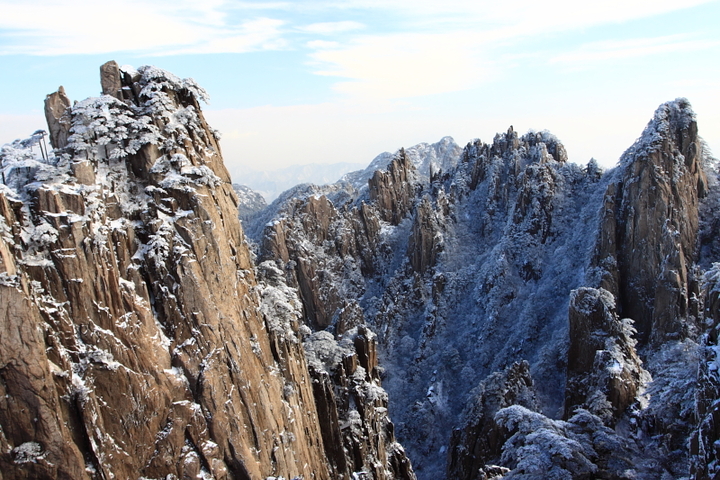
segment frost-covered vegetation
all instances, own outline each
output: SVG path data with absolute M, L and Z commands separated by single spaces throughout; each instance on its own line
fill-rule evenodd
M 648 167 L 651 177 L 675 197 L 656 201 L 687 216 L 697 198 L 705 198 L 700 206 L 701 256 L 683 249 L 684 261 L 704 265 L 720 251 L 716 240 L 718 192 L 714 160 L 689 140 L 697 131 L 688 101 L 681 99 L 661 106 L 638 141 L 625 154 L 616 168 L 604 173 L 593 159 L 585 166 L 568 162 L 561 142 L 549 132 L 499 133 L 490 145 L 474 140 L 461 151 L 444 142 L 379 156 L 366 171 L 347 175 L 342 183 L 325 187 L 300 187 L 284 195 L 249 222 L 248 230 L 263 259 L 273 259 L 295 286 L 315 285 L 315 295 L 301 295 L 314 329 L 313 340 L 331 358 L 343 356 L 330 334 L 339 330 L 349 298 L 357 302 L 359 314 L 378 337 L 383 378 L 399 437 L 408 450 L 419 478 L 443 478 L 451 431 L 467 420 L 461 413 L 478 383 L 518 360 L 528 360 L 539 402 L 534 411 L 512 406 L 496 418 L 505 430 L 513 430 L 496 468 L 485 473 L 513 478 L 595 478 L 608 474 L 621 478 L 671 478 L 689 475 L 689 438 L 695 425 L 697 367 L 701 359 L 701 291 L 687 292 L 703 275 L 691 264 L 679 274 L 673 263 L 675 245 L 686 238 L 674 219 L 657 226 L 662 235 L 680 240 L 662 245 L 663 258 L 650 270 L 692 279 L 679 290 L 688 307 L 663 329 L 675 322 L 684 326 L 660 346 L 647 344 L 649 323 L 622 316 L 632 302 L 663 305 L 663 293 L 655 300 L 620 298 L 616 273 L 630 253 L 606 254 L 617 239 L 606 228 L 624 229 L 622 217 L 642 208 L 621 197 L 648 163 L 670 160 L 664 167 Z M 584 286 L 603 287 L 615 319 L 597 338 L 602 339 L 591 391 L 582 410 L 564 409 L 569 337 L 568 310 L 572 292 Z M 421 174 L 407 175 L 413 185 L 408 216 L 397 222 L 386 222 L 366 183 L 376 170 L 407 154 Z M 288 248 L 288 260 L 280 261 L 273 248 Z M 707 348 L 711 373 L 715 358 L 713 346 Z M 632 404 L 627 412 L 616 410 L 628 400 Z M 401 203 L 399 189 L 387 195 Z M 319 313 L 325 321 L 314 324 Z

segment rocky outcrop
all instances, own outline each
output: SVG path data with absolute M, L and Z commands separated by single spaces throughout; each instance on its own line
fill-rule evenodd
M 65 92 L 64 87 L 60 86 L 57 92 L 47 95 L 44 109 L 50 135 L 50 142 L 54 149 L 63 149 L 67 144 L 68 137 L 70 133 L 71 121 L 71 117 L 69 110 L 71 103 Z
M 103 96 L 71 104 L 62 90 L 47 97 L 46 111 L 56 157 L 40 160 L 23 141 L 2 148 L 3 184 L 0 188 L 0 432 L 1 478 L 339 478 L 412 479 L 415 475 L 402 441 L 420 478 L 626 478 L 713 477 L 717 472 L 717 275 L 718 185 L 704 173 L 711 166 L 687 100 L 664 103 L 617 168 L 603 174 L 592 160 L 585 168 L 568 162 L 564 146 L 548 132 L 517 134 L 512 127 L 489 142 L 471 141 L 458 160 L 453 141 L 377 157 L 375 166 L 332 186 L 298 186 L 252 217 L 251 235 L 258 246 L 256 266 L 237 218 L 238 200 L 230 185 L 215 132 L 207 125 L 198 104 L 207 96 L 199 86 L 151 66 L 136 70 L 109 62 L 101 67 Z
M 310 362 L 310 368 L 327 456 L 331 460 L 334 478 L 352 478 L 352 472 L 362 472 L 370 478 L 382 479 L 416 479 L 402 446 L 395 440 L 394 427 L 388 416 L 387 394 L 381 389 L 378 371 L 375 335 L 364 326 L 360 325 L 335 338 L 328 332 L 316 332 L 304 343 Z
M 370 200 L 376 204 L 379 211 L 381 219 L 396 226 L 405 217 L 414 201 L 415 193 L 413 183 L 415 175 L 415 168 L 403 149 L 401 149 L 397 157 L 393 159 L 386 170 L 377 170 L 369 182 Z
M 619 320 L 615 311 L 614 297 L 605 289 L 580 288 L 571 293 L 569 312 L 569 336 L 570 342 L 567 355 L 567 371 L 565 405 L 565 418 L 571 418 L 577 408 L 583 408 L 603 419 L 607 423 L 611 424 L 631 405 L 635 403 L 637 395 L 651 379 L 649 374 L 645 371 L 635 349 L 634 330 L 631 319 Z
M 465 421 L 464 427 L 455 429 L 452 434 L 448 456 L 447 478 L 462 480 L 477 480 L 491 478 L 502 471 L 499 465 L 503 446 L 509 437 L 508 431 L 496 423 L 495 416 L 501 409 L 515 405 L 520 405 L 531 410 L 538 410 L 538 405 L 527 361 L 513 364 L 503 371 L 492 374 L 477 387 L 464 415 Z
M 416 210 L 411 235 L 408 246 L 408 253 L 412 267 L 416 272 L 425 273 L 427 269 L 435 264 L 437 256 L 442 248 L 442 233 L 434 210 L 428 198 L 424 198 Z
M 409 445 L 417 473 L 427 479 L 444 475 L 445 465 L 437 451 L 446 452 L 450 432 L 456 425 L 470 389 L 489 374 L 506 367 L 509 361 L 522 360 L 519 350 L 535 356 L 541 347 L 558 352 L 566 348 L 557 332 L 567 323 L 567 307 L 556 303 L 558 293 L 577 283 L 576 274 L 558 273 L 557 265 L 573 261 L 579 270 L 583 248 L 568 246 L 577 241 L 577 231 L 568 229 L 583 207 L 576 205 L 597 185 L 597 176 L 589 177 L 578 167 L 555 160 L 554 154 L 564 161 L 560 141 L 548 133 L 519 136 L 512 129 L 489 145 L 478 142 L 468 146 L 462 162 L 449 171 L 434 172 L 426 179 L 415 175 L 407 154 L 401 150 L 384 170 L 377 170 L 365 189 L 339 190 L 337 186 L 298 192 L 278 207 L 275 219 L 268 222 L 258 256 L 272 260 L 287 273 L 288 283 L 312 294 L 303 294 L 305 314 L 313 328 L 327 328 L 337 334 L 345 330 L 348 314 L 355 326 L 360 318 L 379 335 L 379 347 L 388 364 L 384 366 L 393 418 L 398 418 L 398 437 Z M 541 398 L 549 398 L 548 387 L 559 389 L 551 395 L 562 398 L 563 384 L 554 365 L 542 373 Z M 521 295 L 535 307 L 512 301 Z M 554 286 L 540 288 L 542 278 Z M 334 208 L 317 208 L 326 201 Z M 327 220 L 317 215 L 327 211 Z M 587 237 L 579 242 L 590 246 Z M 536 320 L 517 320 L 531 316 Z
M 361 280 L 364 276 L 379 269 L 380 217 L 376 207 L 363 203 L 341 213 L 325 195 L 312 195 L 292 200 L 285 207 L 281 217 L 269 223 L 264 232 L 262 240 L 261 259 L 273 259 L 287 274 L 288 284 L 298 289 L 304 304 L 308 323 L 315 328 L 324 328 L 337 322 L 337 316 L 343 309 L 348 298 L 358 298 L 364 289 Z
M 151 66 L 125 72 L 112 62 L 102 67 L 104 96 L 80 101 L 67 112 L 72 125 L 62 154 L 46 163 L 17 148 L 2 149 L 4 171 L 12 181 L 0 186 L 0 359 L 0 476 L 5 480 L 29 478 L 205 478 L 262 479 L 269 477 L 333 479 L 342 460 L 329 461 L 321 425 L 342 428 L 332 416 L 320 421 L 312 379 L 301 342 L 300 302 L 272 265 L 259 269 L 264 282 L 259 283 L 237 214 L 238 201 L 229 181 L 214 131 L 207 126 L 198 104 L 206 95 L 199 86 Z M 365 408 L 364 441 L 368 444 L 360 467 L 389 464 L 389 473 L 375 478 L 412 478 L 412 468 L 394 439 L 385 406 L 374 397 L 373 347 L 357 340 L 358 364 L 367 363 L 366 392 L 357 408 Z
M 720 278 L 717 263 L 707 274 L 706 284 L 705 317 L 707 321 L 707 330 L 700 342 L 702 349 L 697 382 L 698 388 L 695 397 L 694 419 L 696 427 L 691 436 L 689 449 L 690 453 L 691 474 L 693 479 L 702 480 L 717 478 L 720 474 L 720 453 L 717 442 L 720 437 L 720 292 L 719 284 Z
M 661 106 L 639 139 L 623 156 L 616 179 L 607 188 L 603 208 L 602 228 L 593 264 L 603 271 L 600 285 L 616 296 L 618 313 L 635 321 L 639 343 L 644 344 L 650 342 L 657 345 L 668 339 L 687 337 L 696 327 L 693 320 L 699 317 L 698 306 L 694 299 L 699 298 L 698 279 L 694 278 L 692 267 L 697 257 L 697 238 L 699 227 L 699 202 L 706 192 L 707 179 L 701 166 L 703 153 L 701 141 L 697 134 L 697 123 L 687 100 L 681 99 Z
M 484 471 L 488 477 L 510 468 L 509 476 L 528 474 L 529 453 L 552 438 L 569 445 L 578 462 L 558 457 L 537 459 L 572 475 L 603 478 L 634 470 L 640 479 L 687 475 L 687 440 L 697 354 L 697 338 L 703 319 L 702 273 L 698 264 L 698 235 L 701 198 L 714 187 L 705 180 L 707 161 L 688 101 L 678 100 L 661 106 L 639 140 L 624 156 L 618 168 L 604 173 L 593 160 L 586 166 L 569 163 L 561 142 L 548 132 L 519 134 L 511 128 L 487 143 L 476 140 L 467 145 L 459 161 L 441 172 L 411 173 L 407 151 L 379 157 L 367 188 L 332 186 L 295 192 L 274 207 L 278 213 L 266 231 L 259 256 L 272 260 L 285 271 L 290 284 L 314 293 L 302 297 L 311 326 L 338 334 L 363 323 L 378 334 L 378 347 L 398 437 L 410 454 L 418 478 L 471 477 L 496 461 L 501 463 Z M 472 388 L 488 377 L 524 359 L 535 382 L 536 404 L 528 412 L 510 409 L 501 415 L 503 426 L 522 421 L 477 465 L 465 455 L 489 433 L 471 422 L 461 416 Z M 715 260 L 714 230 L 705 228 L 706 264 Z M 449 432 L 459 428 L 465 436 L 451 444 Z M 547 429 L 547 436 L 530 435 L 535 424 Z M 450 475 L 441 460 L 450 445 Z M 618 437 L 609 431 L 629 425 L 634 426 Z M 319 209 L 323 194 L 331 207 Z M 602 433 L 597 439 L 591 439 L 593 428 Z M 326 210 L 327 221 L 317 215 Z
M 114 61 L 108 61 L 100 67 L 100 78 L 102 94 L 112 96 L 120 100 L 123 100 L 122 88 L 123 88 L 122 76 L 118 64 Z

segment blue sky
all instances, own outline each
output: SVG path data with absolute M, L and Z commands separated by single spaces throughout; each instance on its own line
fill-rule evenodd
M 183 77 L 192 77 L 210 92 L 211 102 L 204 110 L 211 124 L 223 133 L 222 150 L 235 181 L 241 181 L 243 168 L 269 170 L 292 164 L 351 162 L 368 164 L 376 154 L 452 135 L 461 146 L 475 137 L 487 141 L 512 124 L 517 131 L 549 130 L 563 140 L 572 162 L 585 163 L 592 157 L 611 167 L 641 132 L 658 104 L 681 96 L 689 98 L 698 116 L 700 132 L 716 154 L 720 154 L 720 1 L 616 0 L 587 3 L 553 0 L 458 1 L 394 0 L 302 1 L 132 1 L 38 0 L 28 3 L 0 0 L 0 144 L 43 128 L 42 106 L 44 97 L 62 84 L 73 101 L 100 94 L 98 67 L 109 59 L 136 67 L 151 63 Z

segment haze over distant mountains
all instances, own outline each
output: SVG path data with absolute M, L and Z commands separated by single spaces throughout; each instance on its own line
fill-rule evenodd
M 245 169 L 236 173 L 233 177 L 233 182 L 240 185 L 244 185 L 261 194 L 269 204 L 283 192 L 298 184 L 309 183 L 320 185 L 333 183 L 346 173 L 363 168 L 365 164 L 340 162 L 332 164 L 315 164 L 295 165 L 270 171 Z
M 261 195 L 269 205 L 282 193 L 300 184 L 328 185 L 343 180 L 361 188 L 373 174 L 375 170 L 387 167 L 395 154 L 388 152 L 383 152 L 375 157 L 369 164 L 342 162 L 331 164 L 316 164 L 294 165 L 284 168 L 269 171 L 244 169 L 233 175 L 233 184 L 248 187 L 254 192 Z M 429 178 L 430 173 L 448 169 L 456 164 L 463 149 L 451 137 L 447 136 L 432 144 L 422 143 L 404 149 L 417 168 L 419 173 L 425 177 Z M 247 192 L 246 188 L 238 191 Z

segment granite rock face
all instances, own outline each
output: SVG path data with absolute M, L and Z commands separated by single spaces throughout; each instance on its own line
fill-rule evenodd
M 305 343 L 310 363 L 310 368 L 327 456 L 330 461 L 334 478 L 352 478 L 352 472 L 366 472 L 371 478 L 382 479 L 396 478 L 409 479 L 416 478 L 403 448 L 395 439 L 394 426 L 388 415 L 387 393 L 381 389 L 377 360 L 375 335 L 362 324 L 335 337 L 331 333 L 322 331 L 314 333 Z
M 214 131 L 206 123 L 198 104 L 207 96 L 196 84 L 150 66 L 127 71 L 110 62 L 101 68 L 104 97 L 86 99 L 70 108 L 62 91 L 48 97 L 50 129 L 61 132 L 52 138 L 57 155 L 43 162 L 18 144 L 2 148 L 5 185 L 0 185 L 0 446 L 0 479 L 34 478 L 213 478 L 222 479 L 307 478 L 351 478 L 355 467 L 376 470 L 375 478 L 415 478 L 401 447 L 394 442 L 386 409 L 378 399 L 367 399 L 365 433 L 370 443 L 378 434 L 389 440 L 366 450 L 362 461 L 339 472 L 328 456 L 322 424 L 340 430 L 337 420 L 319 417 L 311 367 L 306 362 L 297 292 L 276 280 L 272 269 L 259 269 L 260 282 L 238 219 L 238 206 Z M 372 374 L 371 346 L 358 341 L 347 349 Z
M 245 234 L 238 221 L 238 199 L 223 164 L 216 134 L 205 122 L 198 103 L 207 95 L 199 86 L 150 66 L 136 70 L 109 62 L 101 68 L 103 96 L 71 105 L 62 91 L 49 96 L 46 104 L 55 156 L 41 161 L 22 141 L 2 147 L 3 183 L 0 196 L 0 478 L 371 478 L 375 479 L 596 478 L 713 478 L 717 476 L 720 387 L 718 355 L 720 228 L 720 188 L 715 161 L 704 148 L 690 104 L 682 98 L 660 106 L 640 137 L 611 171 L 570 163 L 561 141 L 546 131 L 519 135 L 512 127 L 488 143 L 475 139 L 462 150 L 450 139 L 381 155 L 366 169 L 328 186 L 301 185 L 245 215 Z
M 705 317 L 707 321 L 707 329 L 700 339 L 699 364 L 697 375 L 697 390 L 694 398 L 695 402 L 691 419 L 692 423 L 696 426 L 690 439 L 691 473 L 693 478 L 700 479 L 716 478 L 720 473 L 720 451 L 716 442 L 720 437 L 720 369 L 718 363 L 720 324 L 720 290 L 718 286 L 720 265 L 716 263 L 706 274 L 704 283 L 705 297 Z
M 484 478 L 491 477 L 498 468 L 495 464 L 500 463 L 502 448 L 511 435 L 495 421 L 495 416 L 502 409 L 517 404 L 531 410 L 539 409 L 534 387 L 527 361 L 510 365 L 505 371 L 492 374 L 477 387 L 465 413 L 466 422 L 463 428 L 454 430 L 451 438 L 448 459 L 447 478 Z
M 387 169 L 377 170 L 369 182 L 370 200 L 376 204 L 382 220 L 388 222 L 393 225 L 397 225 L 407 214 L 414 200 L 414 193 L 415 168 L 403 148 L 396 157 L 392 160 Z
M 57 92 L 47 95 L 45 102 L 45 115 L 50 134 L 50 141 L 53 148 L 61 149 L 66 146 L 71 126 L 71 117 L 69 112 L 70 104 L 70 100 L 67 96 L 63 87 L 61 85 Z
M 707 179 L 702 167 L 702 145 L 695 119 L 687 101 L 680 100 L 661 106 L 641 137 L 624 155 L 620 163 L 617 179 L 607 186 L 601 232 L 593 264 L 604 271 L 600 284 L 616 297 L 620 316 L 634 319 L 640 343 L 652 342 L 656 345 L 666 340 L 684 337 L 693 326 L 685 321 L 699 316 L 699 279 L 693 274 L 693 265 L 697 258 L 697 237 L 699 229 L 699 201 L 706 194 Z
M 565 417 L 569 419 L 578 407 L 582 407 L 601 418 L 609 424 L 635 402 L 639 392 L 651 379 L 649 374 L 644 369 L 635 348 L 636 342 L 633 337 L 635 331 L 629 319 L 619 320 L 616 313 L 614 298 L 607 290 L 584 287 L 573 291 L 571 295 L 569 311 L 569 343 L 565 403 Z

